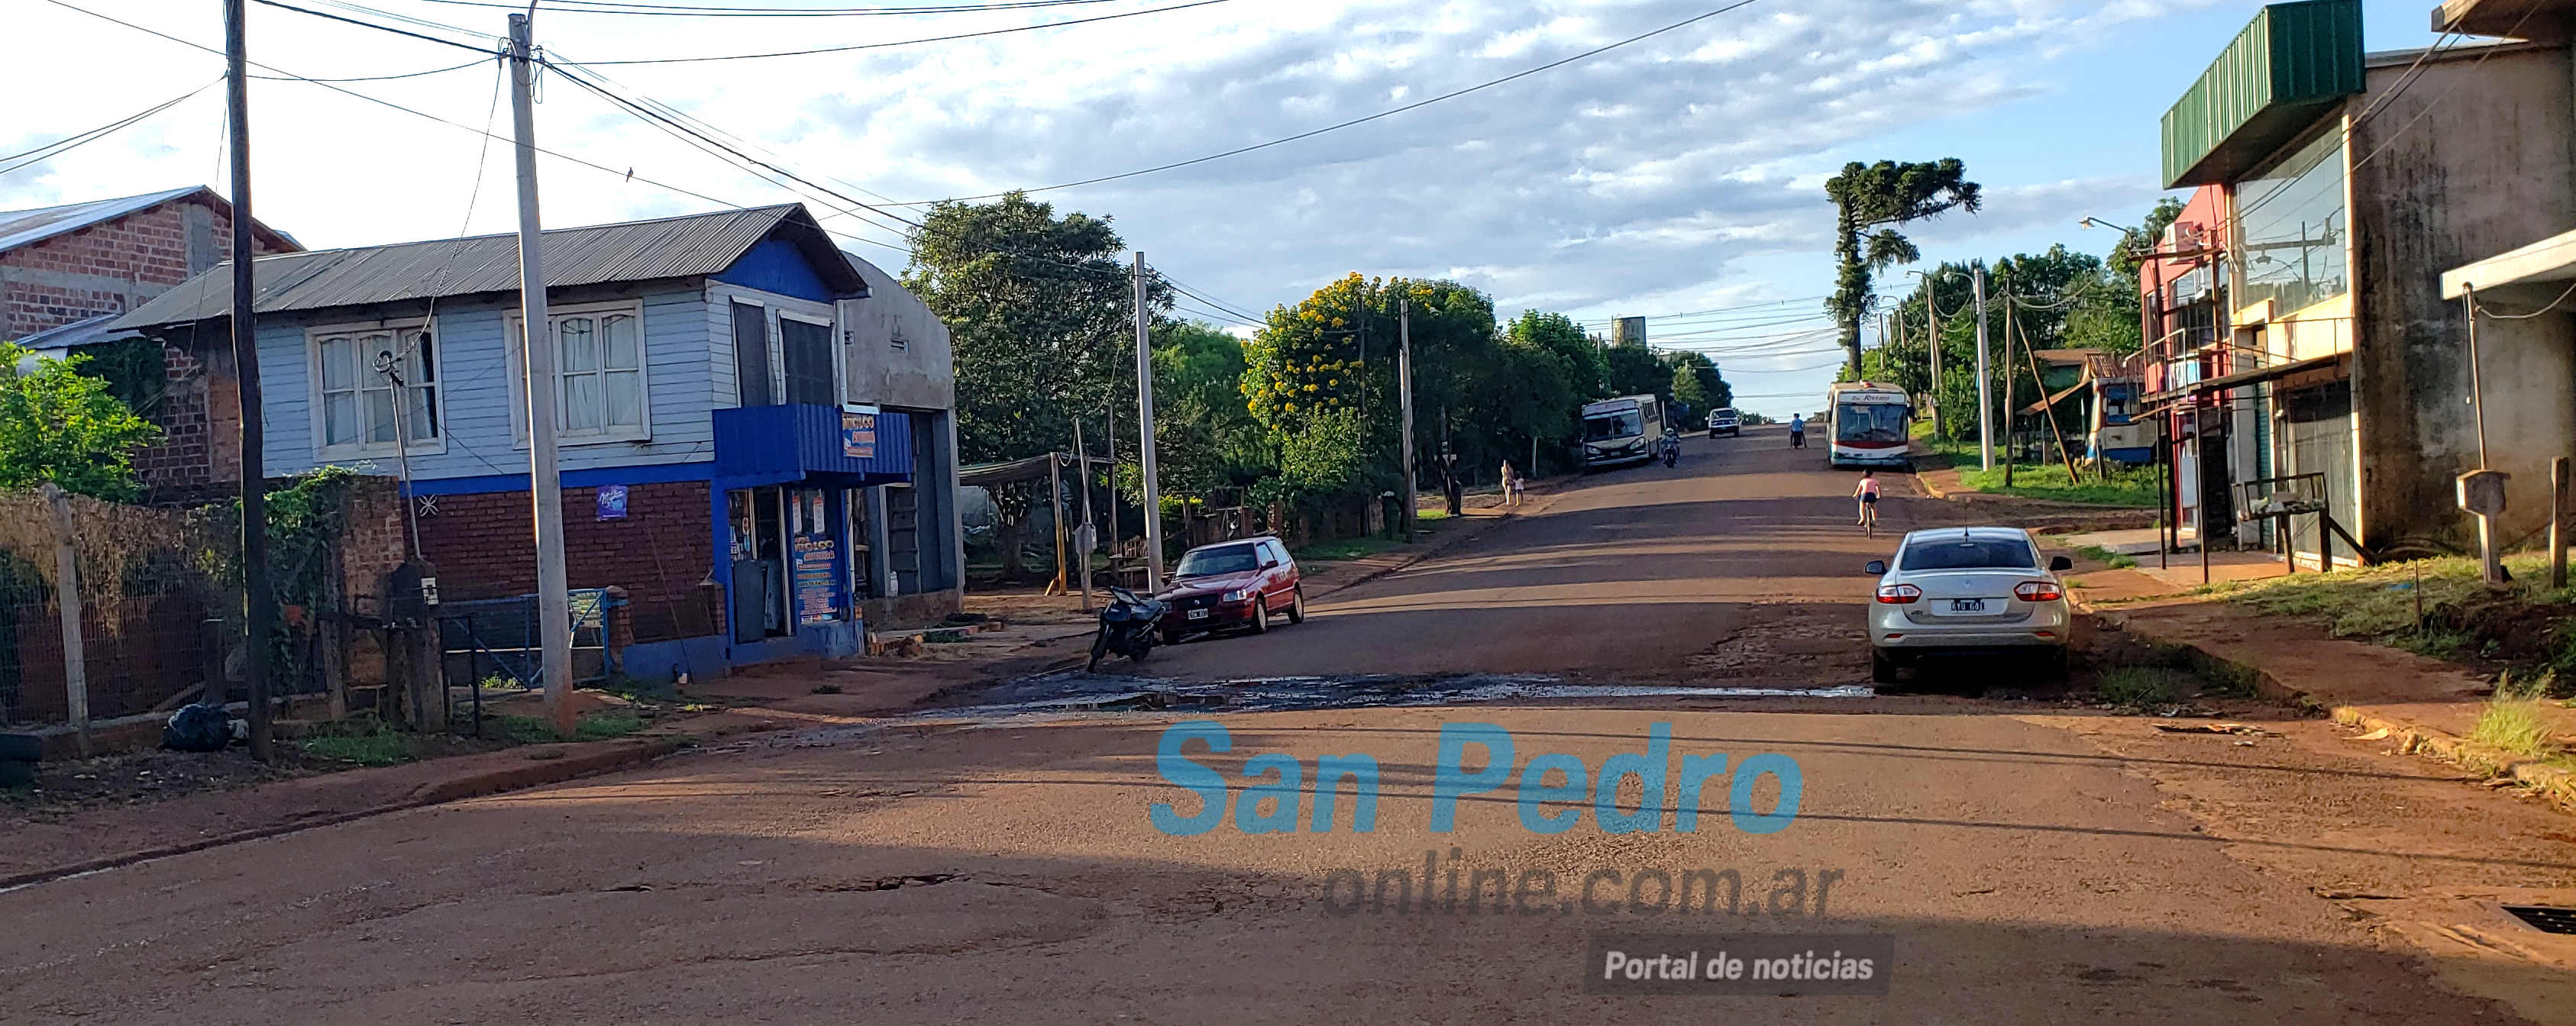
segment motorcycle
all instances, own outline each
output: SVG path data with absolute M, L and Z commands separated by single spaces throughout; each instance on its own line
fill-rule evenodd
M 1166 604 L 1162 600 L 1140 596 L 1124 588 L 1114 586 L 1109 589 L 1111 600 L 1099 613 L 1099 627 L 1092 645 L 1086 672 L 1096 672 L 1102 659 L 1111 654 L 1123 655 L 1135 662 L 1144 661 L 1156 642 L 1161 622 L 1166 611 Z
M 1676 466 L 1679 452 L 1679 443 L 1678 436 L 1669 435 L 1662 441 L 1661 454 L 1662 462 L 1668 468 Z

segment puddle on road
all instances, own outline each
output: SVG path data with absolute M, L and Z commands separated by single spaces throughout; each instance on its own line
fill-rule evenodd
M 1219 709 L 1238 712 L 1469 704 L 1516 700 L 1681 697 L 1722 699 L 1778 697 L 1852 699 L 1875 697 L 1874 689 L 1859 685 L 1811 688 L 1717 687 L 1571 684 L 1556 676 L 1484 674 L 1250 678 L 1201 683 L 1076 672 L 1061 672 L 1016 679 L 960 695 L 951 707 L 918 711 L 905 718 L 986 719 L 1038 714 Z

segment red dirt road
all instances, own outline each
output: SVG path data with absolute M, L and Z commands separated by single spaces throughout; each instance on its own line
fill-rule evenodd
M 0 893 L 0 1018 L 12 1022 L 1097 1023 L 1897 1022 L 2434 1023 L 2545 1021 L 2563 971 L 2463 954 L 2425 955 L 2388 903 L 2561 885 L 2576 869 L 2565 818 L 2299 720 L 2262 739 L 2157 734 L 2146 721 L 2028 703 L 1885 697 L 1866 699 L 1572 701 L 1458 708 L 1343 708 L 1222 716 L 1232 750 L 1191 756 L 1239 784 L 1248 757 L 1373 755 L 1382 775 L 1374 832 L 1354 833 L 1346 800 L 1328 832 L 1163 834 L 1148 821 L 1155 802 L 1197 813 L 1199 799 L 1157 778 L 1155 747 L 1173 716 L 1120 714 L 853 729 L 747 741 L 612 777 L 391 815 Z M 1865 546 L 1828 524 L 1825 496 L 1848 484 L 1755 435 L 1694 444 L 1682 469 L 1601 478 L 1552 509 L 1406 573 L 1344 593 L 1307 627 L 1178 649 L 1166 671 L 1273 647 L 1287 668 L 1536 668 L 1717 683 L 1849 683 L 1860 657 L 1830 643 L 1857 624 L 1848 599 Z M 1508 789 L 1458 800 L 1454 832 L 1432 831 L 1431 778 L 1444 723 L 1508 729 L 1516 762 L 1560 752 L 1595 770 L 1669 722 L 1672 755 L 1791 756 L 1803 787 L 1796 821 L 1776 834 L 1743 833 L 1710 805 L 1697 832 L 1603 833 L 1590 810 L 1566 833 L 1528 831 Z M 1583 994 L 1588 937 L 1604 932 L 1894 934 L 1890 997 L 1608 997 Z M 1414 873 L 1455 850 L 1459 866 L 1557 882 L 1519 914 L 1355 909 L 1326 891 L 1337 870 Z M 1734 870 L 1747 900 L 1730 914 L 1651 913 L 1655 873 Z M 1727 492 L 1648 505 L 1644 562 L 1602 548 L 1620 514 L 1675 489 Z M 1700 628 L 1640 628 L 1646 611 L 1690 617 Z M 1761 625 L 1823 624 L 1773 639 Z M 1763 782 L 1751 806 L 1770 809 L 1778 787 Z M 1637 598 L 1583 604 L 1594 588 Z

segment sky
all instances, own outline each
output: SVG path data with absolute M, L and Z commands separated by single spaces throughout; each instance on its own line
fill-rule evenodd
M 1036 192 L 1035 199 L 1105 218 L 1158 269 L 1196 294 L 1179 313 L 1234 327 L 1348 273 L 1454 279 L 1491 294 L 1502 319 L 1536 308 L 1591 321 L 1648 315 L 1650 344 L 1710 352 L 1749 411 L 1814 410 L 1839 361 L 1819 303 L 1832 286 L 1831 211 L 1821 184 L 1849 161 L 1963 159 L 1985 209 L 1910 227 L 1925 263 L 2070 247 L 2101 254 L 2119 240 L 2080 218 L 2136 225 L 2159 196 L 2157 119 L 2260 6 L 2247 0 L 1756 0 L 1651 38 L 1405 113 L 1232 157 L 1094 185 Z M 898 15 L 711 17 L 601 13 L 539 3 L 534 35 L 553 60 L 586 64 L 624 93 L 673 107 L 758 157 L 838 194 L 784 187 L 702 151 L 550 71 L 538 96 L 539 196 L 550 228 L 803 199 L 853 253 L 899 273 L 909 204 L 1117 175 L 1298 134 L 1515 74 L 1710 12 L 1729 0 L 1062 0 L 1045 7 Z M 438 73 L 331 85 L 269 77 L 251 85 L 254 207 L 262 221 L 317 249 L 509 231 L 516 225 L 512 168 L 507 101 L 493 63 L 463 48 L 254 3 L 250 59 L 285 75 L 324 79 Z M 0 155 L 28 150 L 186 95 L 169 109 L 48 160 L 0 173 L 0 211 L 208 184 L 225 189 L 220 5 L 209 0 L 6 0 L 14 47 L 15 81 L 77 86 L 16 94 L 0 133 Z M 513 5 L 477 0 L 288 0 L 298 6 L 488 49 Z M 2365 0 L 2367 46 L 2378 51 L 2431 44 L 2431 0 Z M 997 0 L 638 0 L 646 6 L 833 9 Z M 874 48 L 744 60 L 607 64 L 861 45 Z M 911 40 L 1095 18 L 1087 23 L 932 43 Z M 66 3 L 185 41 L 172 41 L 70 9 Z

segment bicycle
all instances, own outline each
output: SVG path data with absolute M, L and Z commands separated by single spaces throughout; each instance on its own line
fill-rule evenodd
M 1874 538 L 1878 519 L 1878 502 L 1864 499 L 1860 502 L 1861 508 L 1860 521 L 1865 530 L 1865 536 Z

